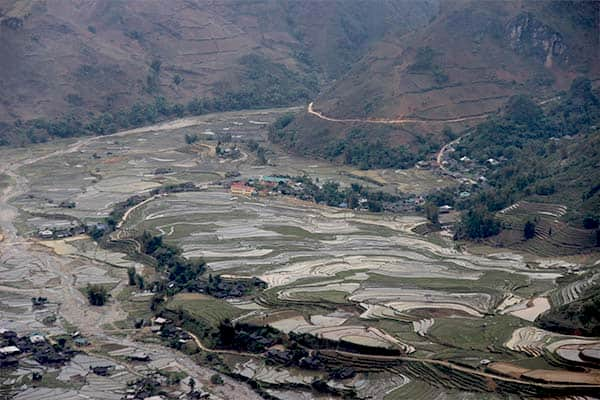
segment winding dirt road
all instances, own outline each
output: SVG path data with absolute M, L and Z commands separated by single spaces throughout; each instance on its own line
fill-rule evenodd
M 387 124 L 423 123 L 431 124 L 434 123 L 455 123 L 486 118 L 490 114 L 488 113 L 454 118 L 446 119 L 436 119 L 414 118 L 385 119 L 377 118 L 366 119 L 354 118 L 345 118 L 345 119 L 329 117 L 318 111 L 314 111 L 314 102 L 310 102 L 307 108 L 308 113 L 321 119 L 332 122 L 351 123 Z

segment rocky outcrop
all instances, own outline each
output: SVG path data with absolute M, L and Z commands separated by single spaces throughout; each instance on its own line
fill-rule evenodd
M 531 13 L 523 13 L 510 21 L 506 27 L 506 37 L 511 48 L 519 54 L 530 57 L 542 63 L 547 67 L 552 67 L 555 62 L 563 64 L 568 63 L 567 46 L 564 42 L 562 35 L 551 27 L 538 20 Z

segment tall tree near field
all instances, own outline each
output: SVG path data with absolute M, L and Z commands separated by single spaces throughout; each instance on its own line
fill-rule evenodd
M 527 221 L 524 227 L 524 237 L 527 241 L 535 236 L 535 227 L 536 229 L 535 223 L 531 222 L 532 221 Z

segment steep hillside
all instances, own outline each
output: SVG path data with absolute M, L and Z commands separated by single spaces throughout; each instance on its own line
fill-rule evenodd
M 599 76 L 598 29 L 597 25 L 598 3 L 578 2 L 569 7 L 563 1 L 556 5 L 550 2 L 444 2 L 445 10 L 425 29 L 403 36 L 389 35 L 343 77 L 316 99 L 316 105 L 328 115 L 339 116 L 395 118 L 410 115 L 433 119 L 482 114 L 496 109 L 512 94 L 534 88 L 542 94 L 550 88 L 566 88 L 573 77 L 583 72 Z
M 450 157 L 442 161 L 458 176 L 468 177 L 460 187 L 432 196 L 432 200 L 438 205 L 449 203 L 459 209 L 466 210 L 458 227 L 457 236 L 461 238 L 479 239 L 484 238 L 491 244 L 519 249 L 540 255 L 549 256 L 587 252 L 600 249 L 600 137 L 598 126 L 600 119 L 600 96 L 593 91 L 589 80 L 579 77 L 559 99 L 542 107 L 523 95 L 513 96 L 501 114 L 489 118 L 454 142 Z M 482 231 L 477 229 L 483 217 L 496 229 Z
M 492 212 L 508 206 L 521 198 L 527 198 L 538 202 L 567 204 L 572 208 L 564 215 L 580 221 L 585 214 L 600 215 L 600 137 L 597 124 L 600 120 L 600 97 L 591 90 L 590 82 L 584 79 L 578 79 L 559 101 L 545 111 L 525 97 L 517 96 L 510 100 L 503 117 L 489 119 L 459 141 L 452 156 L 459 164 L 461 159 L 468 158 L 473 170 L 480 168 L 493 192 L 493 197 L 488 194 L 475 202 L 486 204 Z
M 532 94 L 539 99 L 551 97 L 558 90 L 566 89 L 576 76 L 585 75 L 594 79 L 600 77 L 600 51 L 598 26 L 599 6 L 598 2 L 468 1 L 443 2 L 439 15 L 425 28 L 403 35 L 389 34 L 347 72 L 316 98 L 313 108 L 328 117 L 343 119 L 410 119 L 422 121 L 418 123 L 402 123 L 405 138 L 396 138 L 398 142 L 415 142 L 414 136 L 440 133 L 445 122 L 451 125 L 463 126 L 477 122 L 477 118 L 499 109 L 513 95 L 520 93 Z M 322 123 L 330 128 L 328 136 L 337 140 L 351 132 L 351 123 L 333 123 L 316 121 L 315 115 L 304 115 L 291 128 L 299 132 L 298 137 L 312 133 L 303 131 L 302 126 Z M 289 145 L 299 151 L 305 150 L 295 142 Z
M 187 103 L 198 97 L 218 98 L 240 92 L 240 97 L 259 92 L 261 96 L 243 101 L 241 106 L 283 105 L 309 99 L 316 95 L 321 81 L 337 77 L 373 43 L 389 32 L 402 33 L 425 24 L 436 12 L 436 2 L 379 1 L 367 6 L 359 2 L 348 2 L 245 1 L 231 0 L 210 2 L 178 0 L 168 1 L 111 1 L 79 0 L 52 2 L 37 0 L 6 0 L 0 6 L 0 121 L 6 133 L 15 120 L 50 119 L 72 113 L 79 117 L 98 112 L 114 113 L 138 102 L 151 102 L 160 95 L 174 103 Z

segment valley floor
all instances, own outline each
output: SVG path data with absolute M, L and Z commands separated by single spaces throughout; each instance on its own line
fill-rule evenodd
M 277 175 L 309 175 L 313 180 L 355 183 L 391 192 L 398 190 L 419 194 L 448 183 L 429 170 L 370 171 L 368 176 L 349 167 L 290 156 L 267 144 L 267 126 L 289 109 L 278 109 L 215 114 L 190 118 L 105 136 L 41 144 L 25 149 L 0 149 L 0 313 L 1 327 L 23 336 L 38 333 L 51 337 L 76 332 L 90 342 L 65 365 L 43 365 L 24 357 L 16 369 L 0 368 L 0 391 L 19 399 L 80 399 L 97 392 L 107 399 L 120 399 L 129 392 L 128 382 L 161 370 L 164 375 L 178 373 L 184 379 L 168 385 L 171 395 L 188 393 L 191 378 L 212 398 L 262 398 L 251 386 L 280 399 L 337 398 L 333 393 L 352 391 L 360 398 L 397 399 L 512 398 L 591 393 L 600 389 L 598 362 L 580 359 L 598 350 L 600 339 L 560 335 L 535 328 L 532 321 L 549 307 L 575 301 L 585 288 L 600 279 L 600 260 L 597 255 L 555 258 L 484 248 L 475 253 L 459 249 L 445 235 L 420 236 L 412 230 L 426 220 L 418 215 L 362 212 L 323 206 L 278 196 L 248 197 L 232 194 L 222 182 Z M 330 378 L 327 373 L 265 363 L 265 355 L 213 350 L 192 333 L 191 337 L 202 352 L 189 356 L 162 343 L 150 327 L 135 328 L 136 319 L 153 317 L 149 306 L 152 293 L 128 285 L 127 267 L 148 278 L 154 275 L 153 267 L 116 250 L 106 250 L 84 234 L 49 239 L 43 232 L 72 226 L 102 224 L 117 203 L 160 186 L 191 181 L 202 190 L 155 196 L 127 211 L 112 237 L 126 240 L 147 231 L 182 249 L 185 257 L 203 257 L 214 275 L 261 278 L 269 287 L 254 296 L 217 301 L 200 294 L 179 293 L 166 304 L 173 309 L 185 309 L 217 324 L 226 318 L 258 325 L 268 325 L 286 333 L 308 333 L 323 339 L 374 350 L 398 350 L 403 355 L 393 358 L 336 350 L 322 351 L 334 363 L 353 368 L 356 374 L 343 379 Z M 83 291 L 88 284 L 103 284 L 111 293 L 107 306 L 90 306 Z M 216 138 L 226 133 L 242 151 L 238 159 L 216 157 Z M 269 164 L 261 166 L 245 144 L 250 138 L 270 149 Z M 113 365 L 113 374 L 107 378 L 90 372 L 92 366 Z M 332 393 L 316 392 L 312 381 L 323 379 Z M 31 298 L 41 296 L 49 300 L 43 307 L 32 306 Z M 46 379 L 32 383 L 30 375 L 40 371 Z M 186 134 L 200 137 L 197 143 L 186 144 Z M 585 372 L 563 372 L 583 364 Z M 221 360 L 216 364 L 205 356 L 211 353 Z M 556 281 L 564 275 L 571 276 L 567 284 Z M 225 383 L 212 378 L 218 369 Z M 251 383 L 228 377 L 223 371 Z M 149 361 L 136 361 L 142 353 Z

